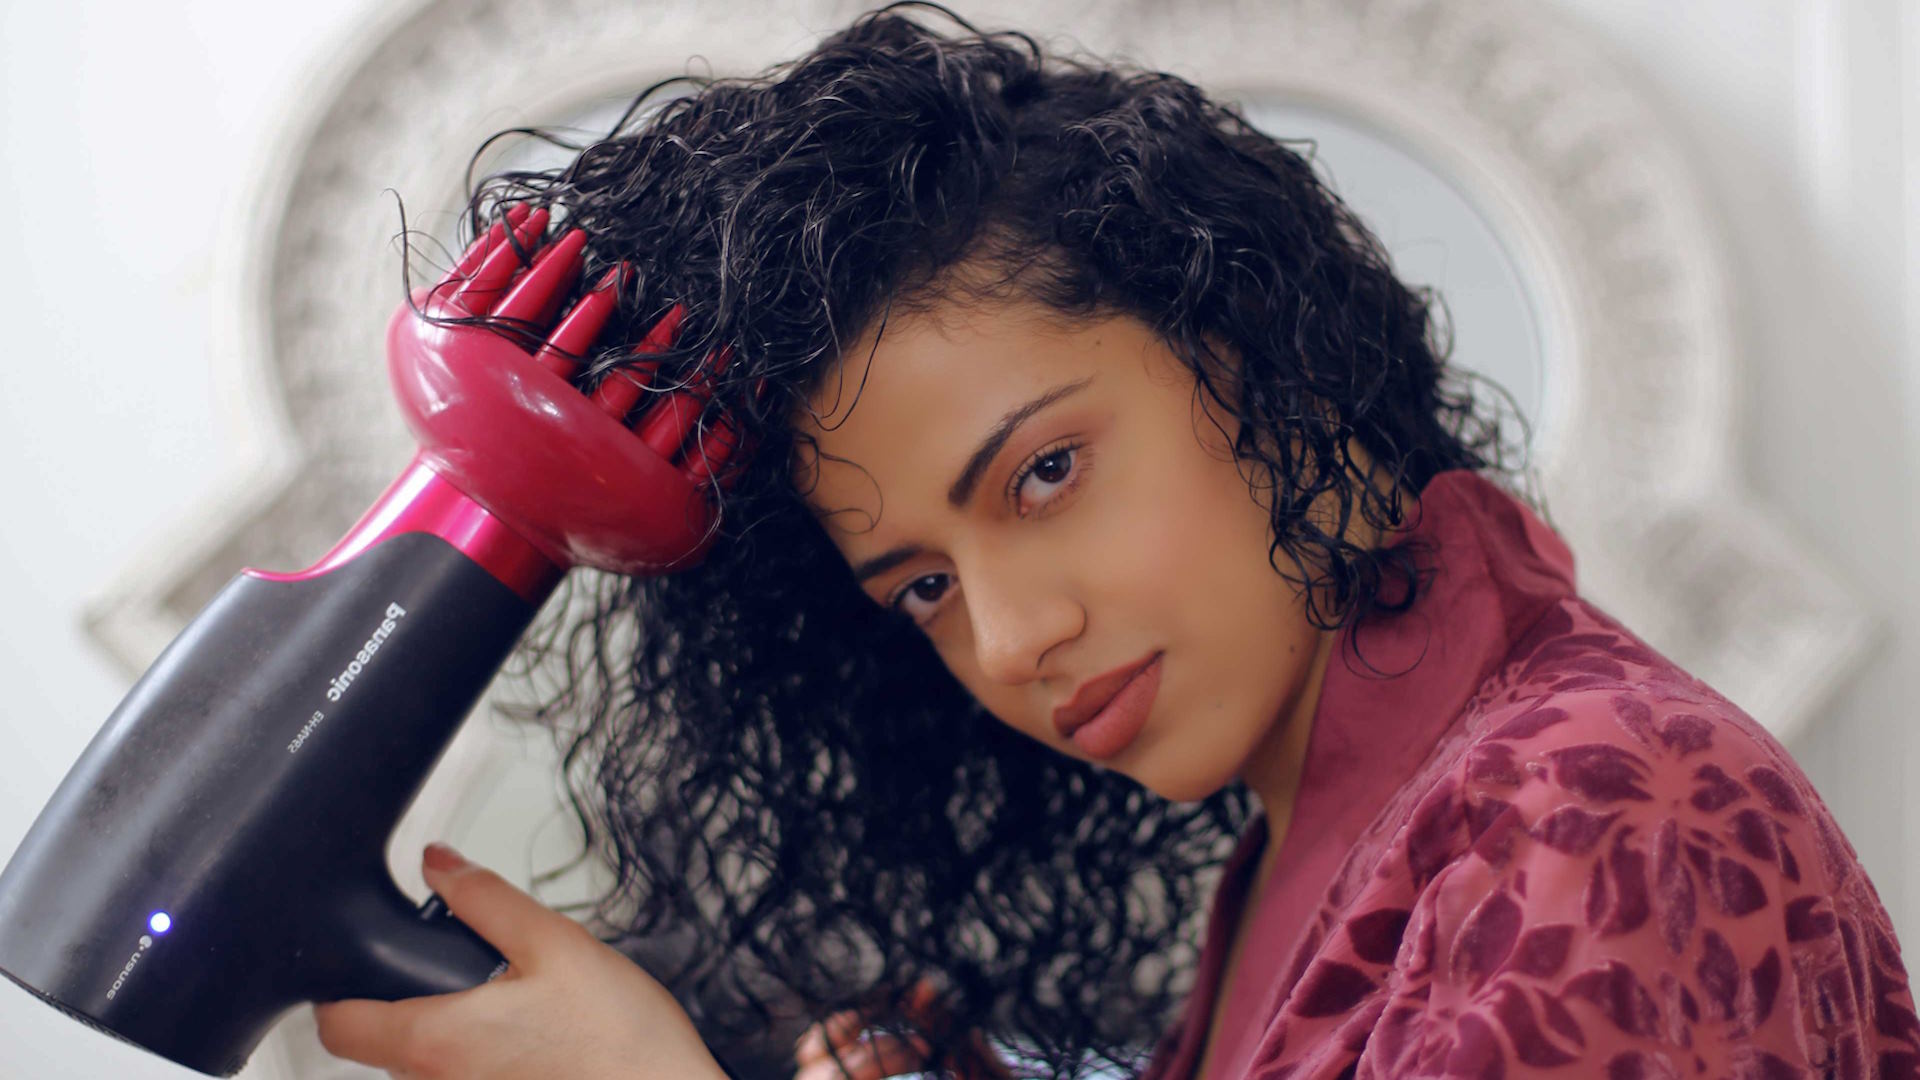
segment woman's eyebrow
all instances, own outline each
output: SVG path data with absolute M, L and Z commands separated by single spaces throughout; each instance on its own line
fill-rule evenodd
M 1082 378 L 1058 385 L 1009 411 L 999 419 L 972 453 L 948 493 L 948 502 L 956 509 L 965 509 L 987 469 L 1006 443 L 1027 420 L 1057 402 L 1085 388 L 1097 377 L 1089 375 Z M 924 549 L 917 545 L 904 545 L 857 564 L 854 569 L 855 580 L 864 582 L 921 553 Z
M 966 465 L 949 490 L 948 501 L 955 509 L 965 509 L 980 479 L 1004 445 L 1025 421 L 1056 402 L 1084 388 L 1094 380 L 1092 374 L 1078 380 L 1053 387 L 1031 400 L 1007 412 L 995 425 L 970 456 Z

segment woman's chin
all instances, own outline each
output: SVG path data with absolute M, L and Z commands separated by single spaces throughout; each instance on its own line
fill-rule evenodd
M 1208 763 L 1173 763 L 1170 768 L 1168 763 L 1156 760 L 1153 754 L 1142 754 L 1121 770 L 1149 790 L 1169 801 L 1187 803 L 1204 801 L 1223 789 L 1235 779 L 1236 773 L 1231 769 L 1223 771 L 1206 767 Z

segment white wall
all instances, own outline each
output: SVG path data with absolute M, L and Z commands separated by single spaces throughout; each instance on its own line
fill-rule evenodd
M 227 447 L 208 358 L 211 239 L 240 167 L 265 137 L 277 103 L 298 92 L 300 71 L 376 0 L 263 5 L 232 0 L 55 4 L 13 2 L 0 9 L 0 322 L 11 339 L 0 402 L 0 680 L 0 859 L 8 853 L 126 686 L 78 630 L 77 611 L 150 536 L 207 493 Z M 1920 941 L 1920 866 L 1906 854 L 1920 835 L 1920 801 L 1903 793 L 1920 772 L 1912 683 L 1920 671 L 1920 273 L 1920 5 L 1883 0 L 1550 0 L 1595 32 L 1666 108 L 1714 189 L 1740 292 L 1744 365 L 1742 462 L 1748 482 L 1877 603 L 1889 632 L 1859 679 L 1794 749 L 1863 856 L 1910 950 Z M 9 984 L 0 985 L 0 1079 L 194 1076 L 70 1023 Z

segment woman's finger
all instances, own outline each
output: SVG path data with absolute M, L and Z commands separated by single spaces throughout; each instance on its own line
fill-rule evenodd
M 456 917 L 500 952 L 516 969 L 531 974 L 544 953 L 561 944 L 560 933 L 579 930 L 578 924 L 554 912 L 489 869 L 469 862 L 445 844 L 430 844 L 423 859 L 426 881 Z
M 828 1056 L 830 1047 L 844 1046 L 856 1042 L 866 1022 L 862 1013 L 856 1010 L 847 1010 L 831 1015 L 824 1023 L 816 1023 L 808 1027 L 797 1042 L 795 1049 L 797 1064 L 804 1065 Z
M 332 1055 L 374 1067 L 393 1070 L 405 1067 L 400 1050 L 410 1044 L 420 1009 L 416 999 L 388 1002 L 360 999 L 350 999 L 313 1006 L 319 1039 L 325 1049 Z
M 924 1022 L 936 1018 L 941 1007 L 937 984 L 930 978 L 922 978 L 910 989 L 908 997 L 908 1009 L 918 1018 Z
M 976 1032 L 972 1040 L 973 1056 L 967 1067 L 969 1080 L 1011 1080 L 1011 1071 L 997 1050 L 985 1036 Z
M 795 1078 L 811 1080 L 815 1077 L 844 1079 L 842 1068 L 855 1080 L 876 1080 L 923 1071 L 930 1059 L 930 1046 L 917 1037 L 885 1033 L 873 1033 L 839 1047 L 840 1060 L 836 1062 L 831 1055 L 825 1055 L 805 1065 Z
M 931 1046 L 918 1037 L 883 1033 L 876 1034 L 860 1053 L 867 1061 L 878 1065 L 877 1077 L 886 1077 L 922 1071 L 930 1061 Z

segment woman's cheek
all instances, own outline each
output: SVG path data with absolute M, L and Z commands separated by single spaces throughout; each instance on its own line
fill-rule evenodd
M 1109 486 L 1120 491 L 1102 491 L 1100 513 L 1086 516 L 1097 519 L 1097 535 L 1088 542 L 1085 556 L 1100 569 L 1100 578 L 1138 597 L 1140 591 L 1157 592 L 1192 574 L 1196 560 L 1205 558 L 1210 528 L 1219 524 L 1194 505 L 1192 485 L 1175 484 L 1166 489 L 1132 480 L 1136 473 L 1119 473 L 1129 477 L 1129 484 Z

